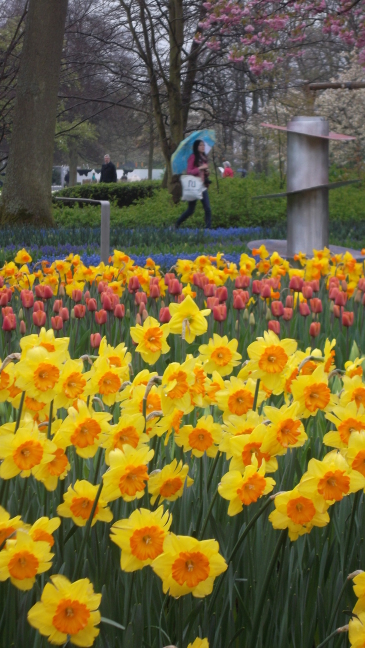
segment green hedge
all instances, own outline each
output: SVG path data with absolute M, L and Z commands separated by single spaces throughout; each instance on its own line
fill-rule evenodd
M 255 196 L 285 191 L 280 187 L 279 178 L 275 174 L 268 177 L 251 174 L 244 179 L 238 178 L 219 180 L 218 189 L 215 180 L 208 190 L 212 209 L 212 227 L 251 227 L 255 226 L 270 227 L 284 223 L 286 219 L 286 198 L 254 200 Z M 111 222 L 128 228 L 149 226 L 164 227 L 171 226 L 186 207 L 186 203 L 174 204 L 167 190 L 156 190 L 160 183 L 150 183 L 151 196 L 145 195 L 132 204 L 121 208 L 111 207 Z M 361 183 L 330 191 L 330 217 L 333 222 L 358 222 L 365 221 L 365 198 L 364 185 Z M 64 205 L 54 208 L 54 216 L 57 224 L 69 227 L 74 226 L 98 226 L 100 222 L 100 208 L 88 207 L 71 209 Z M 204 215 L 202 207 L 199 203 L 193 216 L 185 222 L 188 227 L 202 227 L 204 223 Z M 134 188 L 146 183 L 131 183 L 121 186 L 127 190 L 130 186 L 132 192 L 139 190 Z M 84 185 L 75 189 L 97 189 L 104 185 Z
M 151 198 L 157 190 L 161 188 L 161 181 L 142 181 L 140 182 L 106 183 L 88 184 L 74 186 L 66 188 L 54 194 L 54 197 L 59 196 L 75 198 L 84 198 L 96 200 L 108 200 L 113 204 L 119 208 L 128 207 L 140 199 Z M 53 202 L 57 204 L 57 201 Z

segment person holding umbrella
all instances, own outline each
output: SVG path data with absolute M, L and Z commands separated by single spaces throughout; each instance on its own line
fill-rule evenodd
M 205 227 L 211 229 L 211 211 L 208 192 L 208 188 L 210 183 L 209 178 L 208 158 L 205 152 L 205 142 L 201 139 L 195 139 L 193 146 L 193 151 L 187 162 L 187 174 L 200 177 L 205 187 L 203 191 L 201 200 L 205 214 Z M 175 227 L 177 230 L 182 223 L 194 213 L 196 206 L 197 200 L 188 201 L 188 207 L 179 218 L 176 222 Z

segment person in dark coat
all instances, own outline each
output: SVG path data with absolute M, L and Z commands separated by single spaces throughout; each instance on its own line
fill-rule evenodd
M 117 182 L 117 173 L 115 165 L 111 162 L 110 155 L 106 154 L 104 157 L 104 164 L 102 165 L 100 178 L 100 182 L 110 183 Z
M 208 188 L 210 183 L 209 178 L 208 159 L 205 153 L 205 143 L 201 140 L 195 140 L 193 147 L 193 152 L 188 159 L 187 168 L 187 174 L 196 176 L 200 178 L 204 184 L 205 188 L 203 191 L 201 200 L 205 214 L 205 227 L 209 229 L 211 228 L 211 211 L 208 193 Z M 197 201 L 198 200 L 188 201 L 188 207 L 175 223 L 175 229 L 178 229 L 185 220 L 194 213 Z

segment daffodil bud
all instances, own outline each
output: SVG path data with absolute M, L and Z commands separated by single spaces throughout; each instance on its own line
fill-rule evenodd
M 24 316 L 23 310 L 21 307 L 19 310 L 18 316 L 20 320 L 22 320 Z
M 243 318 L 244 320 L 248 320 L 249 318 L 249 312 L 247 308 L 245 308 L 243 312 Z
M 255 324 L 255 318 L 253 313 L 252 312 L 249 316 L 249 324 L 252 326 L 256 325 Z
M 73 307 L 71 310 L 71 319 L 75 319 L 75 311 Z
M 125 315 L 127 319 L 128 318 L 129 320 L 130 316 L 130 311 L 129 307 L 126 311 Z
M 267 308 L 266 310 L 266 314 L 265 317 L 266 321 L 268 321 L 272 319 L 272 315 L 270 309 Z
M 330 312 L 333 312 L 334 310 L 334 302 L 332 301 L 330 301 L 329 308 L 330 308 Z

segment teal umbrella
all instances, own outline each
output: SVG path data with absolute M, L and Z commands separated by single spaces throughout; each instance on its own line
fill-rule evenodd
M 206 154 L 215 145 L 215 131 L 211 129 L 203 129 L 192 133 L 180 143 L 178 147 L 172 156 L 172 173 L 177 175 L 186 172 L 187 164 L 189 156 L 193 153 L 193 145 L 196 140 L 200 140 L 204 141 L 206 149 Z

